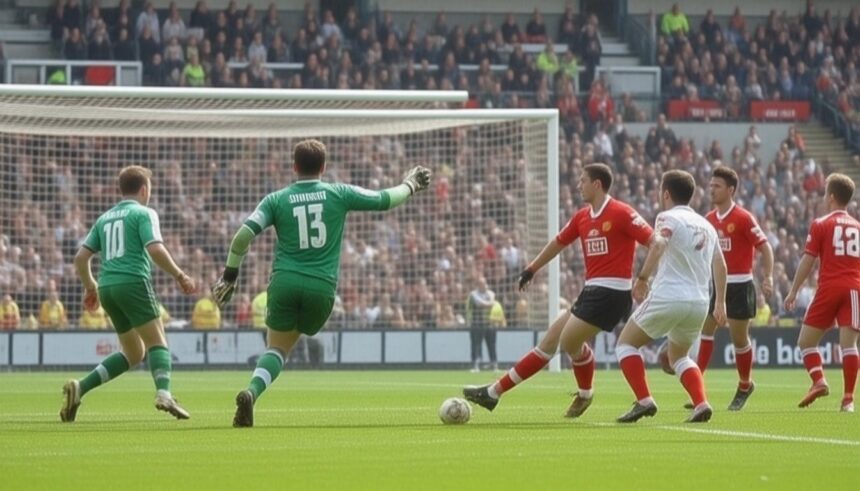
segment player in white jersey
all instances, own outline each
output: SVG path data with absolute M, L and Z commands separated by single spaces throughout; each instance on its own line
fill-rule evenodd
M 695 407 L 687 422 L 707 422 L 713 413 L 707 401 L 703 378 L 698 366 L 687 354 L 692 344 L 699 336 L 702 324 L 708 314 L 710 297 L 709 286 L 713 277 L 716 292 L 713 316 L 720 325 L 726 321 L 725 295 L 728 270 L 718 245 L 718 236 L 712 225 L 688 206 L 695 191 L 695 182 L 692 175 L 684 171 L 674 170 L 663 174 L 661 185 L 661 203 L 665 211 L 656 216 L 655 239 L 633 289 L 633 297 L 640 305 L 628 321 L 619 337 L 616 352 L 623 374 L 638 399 L 630 411 L 618 418 L 618 422 L 635 422 L 645 416 L 655 416 L 657 407 L 648 388 L 644 363 L 638 348 L 664 336 L 669 336 L 668 358 Z M 655 267 L 658 271 L 649 295 L 649 280 Z

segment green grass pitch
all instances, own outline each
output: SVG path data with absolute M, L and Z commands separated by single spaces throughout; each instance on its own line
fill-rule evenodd
M 749 489 L 856 489 L 860 481 L 860 414 L 838 413 L 841 391 L 841 370 L 828 369 L 833 394 L 802 411 L 795 406 L 809 385 L 803 370 L 756 371 L 757 391 L 741 414 L 724 410 L 733 394 L 736 374 L 728 369 L 706 373 L 710 398 L 717 410 L 711 423 L 701 425 L 685 425 L 684 394 L 676 379 L 651 370 L 649 377 L 660 412 L 631 426 L 612 422 L 632 403 L 632 395 L 618 370 L 597 372 L 595 403 L 579 421 L 562 419 L 572 384 L 569 373 L 542 373 L 507 395 L 493 414 L 474 407 L 472 421 L 463 426 L 445 426 L 438 421 L 437 410 L 443 398 L 458 395 L 461 385 L 490 382 L 496 375 L 446 371 L 365 371 L 285 372 L 257 404 L 256 428 L 232 429 L 233 395 L 246 385 L 250 372 L 174 372 L 174 393 L 193 415 L 190 421 L 176 421 L 152 408 L 154 391 L 148 372 L 131 373 L 87 395 L 74 424 L 59 423 L 60 385 L 71 375 L 64 373 L 0 373 L 0 490 L 85 489 L 144 490 L 166 489 L 297 490 L 582 489 L 744 490 Z

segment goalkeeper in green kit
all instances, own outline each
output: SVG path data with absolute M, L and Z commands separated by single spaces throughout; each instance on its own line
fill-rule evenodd
M 256 400 L 279 375 L 287 356 L 302 334 L 313 336 L 323 327 L 333 309 L 338 276 L 342 237 L 347 214 L 351 211 L 385 211 L 403 204 L 415 193 L 429 187 L 431 174 L 429 169 L 419 166 L 409 172 L 401 185 L 380 191 L 373 191 L 350 185 L 326 183 L 319 180 L 326 169 L 326 148 L 319 140 L 305 140 L 295 145 L 293 168 L 299 179 L 291 185 L 265 197 L 233 238 L 222 277 L 212 287 L 213 298 L 220 307 L 227 303 L 233 294 L 241 263 L 253 239 L 268 227 L 274 226 L 277 234 L 276 250 L 268 291 L 266 323 L 268 327 L 267 350 L 259 359 L 248 387 L 236 396 L 237 410 L 232 424 L 236 427 L 253 427 L 253 411 Z

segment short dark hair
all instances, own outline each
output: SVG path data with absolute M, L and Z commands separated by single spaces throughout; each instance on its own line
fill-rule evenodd
M 324 144 L 318 140 L 312 139 L 308 139 L 302 141 L 295 145 L 294 150 L 294 161 L 300 175 L 317 175 L 321 173 L 326 161 L 326 148 Z
M 723 179 L 728 187 L 733 187 L 736 191 L 739 183 L 739 178 L 737 173 L 732 169 L 726 166 L 719 166 L 714 169 L 711 177 Z
M 672 170 L 664 173 L 662 177 L 661 191 L 668 191 L 673 202 L 678 205 L 688 205 L 692 198 L 696 187 L 694 178 L 690 173 L 680 170 Z
M 600 182 L 604 192 L 608 192 L 611 186 L 613 178 L 611 169 L 608 165 L 601 163 L 593 163 L 583 167 L 583 171 L 588 175 L 589 179 L 593 181 L 596 180 Z
M 120 191 L 123 196 L 134 195 L 138 193 L 143 186 L 147 185 L 152 175 L 151 170 L 141 166 L 135 165 L 125 167 L 121 170 L 118 176 L 118 183 Z
M 853 197 L 855 190 L 855 185 L 852 179 L 847 175 L 839 173 L 834 173 L 829 175 L 826 181 L 826 194 L 832 195 L 837 203 L 842 206 L 847 205 Z

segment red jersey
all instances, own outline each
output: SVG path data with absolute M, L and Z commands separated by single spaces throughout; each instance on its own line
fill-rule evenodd
M 620 290 L 630 290 L 632 286 L 632 273 L 636 243 L 647 245 L 654 231 L 631 206 L 609 197 L 603 206 L 595 212 L 588 206 L 579 210 L 558 234 L 555 240 L 566 246 L 580 238 L 585 261 L 586 285 L 595 285 Z
M 716 208 L 707 214 L 706 218 L 716 230 L 719 238 L 719 244 L 727 266 L 727 283 L 743 283 L 753 280 L 753 266 L 754 252 L 756 248 L 767 241 L 766 237 L 752 214 L 740 206 L 733 204 L 726 214 L 722 215 Z
M 804 252 L 820 259 L 819 274 L 819 289 L 830 288 L 860 290 L 860 223 L 842 210 L 837 210 L 816 220 L 811 224 L 806 246 Z

